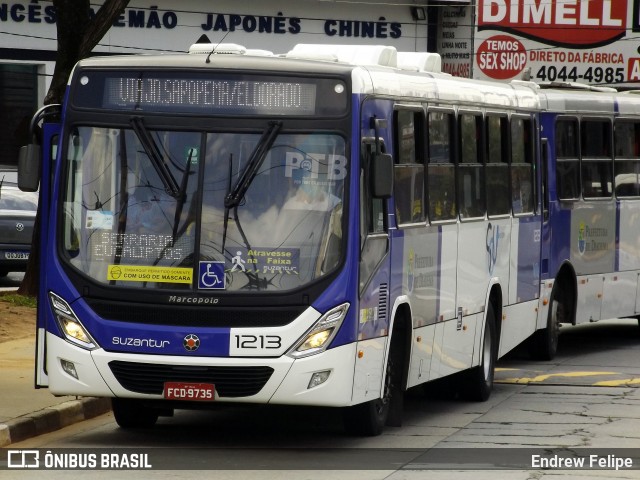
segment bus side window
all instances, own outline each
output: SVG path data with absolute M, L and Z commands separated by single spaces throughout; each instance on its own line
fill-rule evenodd
M 397 162 L 394 168 L 394 197 L 398 225 L 424 222 L 426 217 L 424 202 L 424 169 L 422 139 L 422 132 L 424 132 L 422 112 L 410 110 L 397 110 L 394 115 L 394 133 L 396 158 Z
M 514 214 L 527 213 L 532 213 L 534 210 L 534 193 L 533 142 L 532 122 L 530 118 L 519 117 L 513 116 L 511 120 L 511 187 L 512 197 L 511 206 Z
M 456 218 L 457 212 L 457 207 L 455 187 L 455 165 L 453 151 L 454 114 L 450 112 L 430 111 L 428 115 L 428 169 L 427 173 L 429 217 L 433 221 L 451 220 Z
M 635 197 L 640 196 L 640 122 L 617 120 L 615 126 L 614 134 L 615 158 L 615 164 L 614 168 L 615 174 L 615 192 L 617 197 Z
M 578 145 L 579 135 L 577 118 L 562 119 L 557 122 L 555 130 L 556 152 L 556 188 L 558 200 L 575 200 L 579 198 L 580 186 L 580 177 Z
M 507 142 L 509 133 L 507 116 L 487 115 L 485 120 L 486 132 L 486 153 L 487 209 L 489 216 L 509 214 L 511 210 L 509 190 L 509 157 L 507 148 L 508 144 Z
M 485 187 L 482 151 L 482 116 L 478 114 L 460 114 L 459 118 L 460 146 L 460 161 L 458 165 L 458 186 L 460 215 L 462 219 L 483 217 L 486 211 L 485 200 Z
M 612 190 L 613 168 L 611 143 L 611 122 L 607 120 L 583 120 L 581 124 L 581 165 L 582 193 L 584 198 L 600 198 L 612 196 Z

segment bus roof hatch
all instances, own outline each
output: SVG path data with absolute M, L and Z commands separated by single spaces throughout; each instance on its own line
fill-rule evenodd
M 293 58 L 339 62 L 349 63 L 355 65 L 375 65 L 397 68 L 397 52 L 395 47 L 376 45 L 341 45 L 319 44 L 298 44 L 284 56 L 288 58 Z
M 203 55 L 216 54 L 236 54 L 243 55 L 247 53 L 246 47 L 237 44 L 227 43 L 216 44 L 208 43 L 194 43 L 189 49 L 189 54 L 199 54 Z
M 420 72 L 426 72 L 441 73 L 441 67 L 442 63 L 440 54 L 428 52 L 398 52 L 397 54 L 398 68 L 405 70 L 414 70 Z

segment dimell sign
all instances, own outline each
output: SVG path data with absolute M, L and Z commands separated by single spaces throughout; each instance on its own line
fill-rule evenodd
M 576 82 L 597 85 L 626 85 L 640 84 L 640 37 L 634 32 L 640 32 L 640 0 L 479 0 L 477 23 L 475 31 L 475 51 L 472 77 L 505 80 L 525 78 L 540 82 L 557 81 Z
M 591 0 L 587 1 L 577 0 L 561 1 L 539 0 L 484 0 L 479 11 L 478 30 L 491 29 L 514 33 L 524 37 L 554 45 L 573 46 L 579 48 L 599 46 L 616 40 L 625 36 L 627 8 L 626 0 Z

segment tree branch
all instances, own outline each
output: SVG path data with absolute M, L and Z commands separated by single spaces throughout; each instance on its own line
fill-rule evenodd
M 129 0 L 106 0 L 96 14 L 95 18 L 90 23 L 90 27 L 84 33 L 80 41 L 80 59 L 87 57 L 98 43 L 106 34 L 112 26 L 115 19 L 122 13 L 129 3 Z
M 124 10 L 128 4 L 130 0 L 105 0 L 93 19 L 90 19 L 90 0 L 53 0 L 56 13 L 57 34 L 58 42 L 56 63 L 50 87 L 44 100 L 45 104 L 62 102 L 68 78 L 76 62 L 91 55 L 92 50 L 110 29 L 114 21 Z

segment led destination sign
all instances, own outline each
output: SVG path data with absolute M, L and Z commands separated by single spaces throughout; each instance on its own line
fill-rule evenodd
M 88 68 L 77 70 L 71 83 L 71 108 L 76 109 L 96 111 L 148 112 L 174 114 L 215 115 L 228 115 L 331 116 L 344 116 L 348 112 L 350 97 L 347 80 L 338 77 L 326 78 L 315 75 L 297 76 L 278 74 L 207 72 L 194 71 L 190 72 L 128 69 L 118 70 L 105 70 Z
M 238 113 L 254 113 L 315 115 L 316 85 L 308 83 L 278 81 L 241 80 L 225 79 L 166 78 L 107 78 L 105 85 L 105 107 L 117 107 L 162 110 L 184 107 L 188 110 L 199 109 L 215 112 L 220 110 Z

